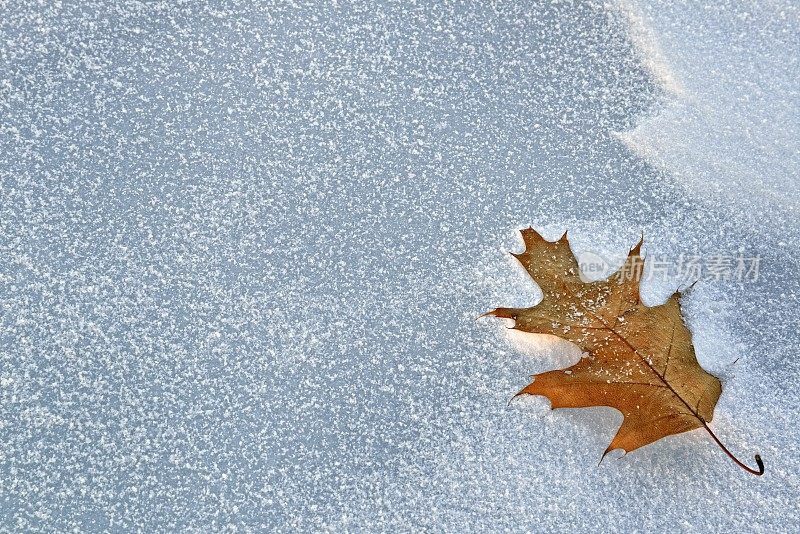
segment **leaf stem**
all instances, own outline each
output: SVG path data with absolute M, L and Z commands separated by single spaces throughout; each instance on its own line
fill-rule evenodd
M 755 460 L 758 466 L 758 470 L 749 467 L 742 462 L 733 455 L 710 428 L 702 418 L 699 418 L 703 426 L 719 446 L 736 464 L 749 473 L 759 476 L 764 474 L 765 470 L 763 462 L 759 454 L 755 454 Z

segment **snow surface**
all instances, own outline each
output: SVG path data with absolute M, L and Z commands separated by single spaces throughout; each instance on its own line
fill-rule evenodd
M 0 3 L 0 525 L 3 530 L 325 530 L 546 531 L 793 531 L 800 521 L 800 435 L 798 147 L 800 12 L 790 2 L 722 3 L 704 9 L 653 2 L 521 4 L 398 2 L 21 2 Z M 536 373 L 579 357 L 570 344 L 509 334 L 500 320 L 475 318 L 495 306 L 530 305 L 537 290 L 505 252 L 522 247 L 516 229 L 532 224 L 553 239 L 569 228 L 574 250 L 621 255 L 644 233 L 646 255 L 748 252 L 763 258 L 758 282 L 702 281 L 688 295 L 686 312 L 701 363 L 725 382 L 711 427 L 746 464 L 760 451 L 768 471 L 759 479 L 737 468 L 702 431 L 682 434 L 597 465 L 622 416 L 607 408 L 550 411 L 543 399 L 508 400 Z M 643 290 L 648 303 L 659 303 L 681 283 L 649 281 Z

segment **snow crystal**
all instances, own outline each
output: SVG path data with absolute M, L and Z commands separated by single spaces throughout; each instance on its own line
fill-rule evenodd
M 666 5 L 659 1 L 594 3 L 278 2 L 267 0 L 207 2 L 15 1 L 0 5 L 0 530 L 292 530 L 575 531 L 786 531 L 798 523 L 799 308 L 800 280 L 798 206 L 798 8 L 788 2 L 715 2 L 708 8 Z M 496 306 L 531 306 L 538 290 L 508 255 L 522 246 L 516 230 L 532 224 L 551 240 L 568 229 L 574 252 L 622 258 L 645 232 L 644 256 L 749 252 L 762 260 L 758 281 L 702 280 L 682 301 L 701 363 L 724 380 L 712 427 L 746 463 L 760 451 L 767 473 L 758 479 L 737 468 L 701 430 L 672 437 L 619 458 L 598 462 L 622 418 L 610 408 L 550 411 L 544 398 L 509 400 L 538 371 L 565 367 L 580 357 L 575 346 L 547 339 L 523 340 L 507 335 L 501 320 L 475 318 Z M 662 303 L 682 282 L 666 279 L 644 283 L 646 303 Z

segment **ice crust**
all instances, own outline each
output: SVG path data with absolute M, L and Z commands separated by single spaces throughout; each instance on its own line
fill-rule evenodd
M 697 9 L 652 3 L 252 2 L 197 3 L 39 2 L 24 0 L 0 5 L 0 530 L 316 530 L 789 532 L 798 526 L 799 306 L 797 7 L 782 2 Z M 700 363 L 725 382 L 712 427 L 747 464 L 760 451 L 768 472 L 758 479 L 738 469 L 701 430 L 676 436 L 597 465 L 622 416 L 607 408 L 550 411 L 544 399 L 508 400 L 537 372 L 567 365 L 580 355 L 568 343 L 511 337 L 500 320 L 475 318 L 492 307 L 533 305 L 538 290 L 508 254 L 522 246 L 516 230 L 531 224 L 552 239 L 569 229 L 574 251 L 622 255 L 644 234 L 646 256 L 748 252 L 762 257 L 758 282 L 700 281 L 685 300 Z M 682 282 L 646 282 L 643 297 L 657 305 Z

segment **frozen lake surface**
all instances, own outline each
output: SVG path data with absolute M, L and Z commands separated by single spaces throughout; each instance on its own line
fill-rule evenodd
M 269 529 L 489 531 L 789 531 L 800 522 L 800 384 L 799 63 L 800 9 L 786 1 L 696 9 L 653 2 L 567 3 L 302 2 L 141 3 L 18 1 L 0 6 L 0 530 L 176 530 Z M 758 479 L 736 467 L 701 430 L 670 437 L 627 455 L 598 462 L 622 417 L 608 408 L 550 411 L 545 399 L 508 400 L 536 374 L 578 357 L 569 344 L 515 337 L 496 319 L 475 319 L 492 307 L 534 304 L 537 290 L 506 251 L 522 249 L 517 229 L 532 225 L 553 239 L 568 229 L 575 252 L 622 255 L 645 233 L 645 255 L 670 259 L 742 255 L 761 259 L 757 280 L 703 280 L 693 287 L 685 309 L 701 365 L 724 381 L 712 428 L 748 465 L 759 451 L 767 473 Z M 685 280 L 649 279 L 642 290 L 648 304 L 660 303 Z

